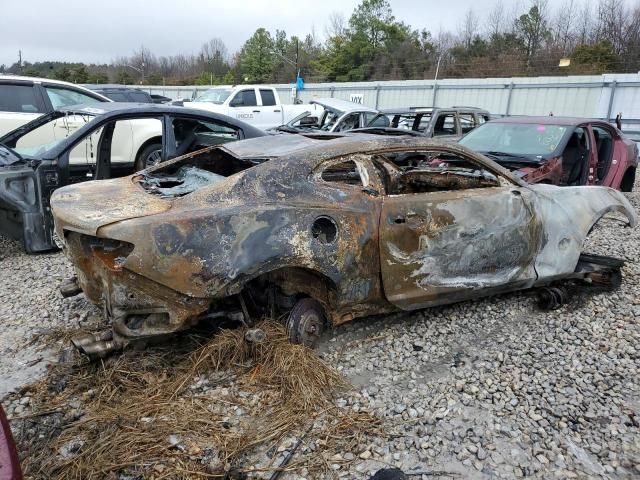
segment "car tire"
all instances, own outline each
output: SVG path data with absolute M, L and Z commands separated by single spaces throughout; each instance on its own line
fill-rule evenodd
M 161 161 L 162 143 L 151 143 L 142 149 L 139 153 L 135 161 L 135 170 L 138 171 L 145 169 L 158 163 Z
M 634 189 L 636 171 L 635 168 L 629 168 L 625 173 L 621 181 L 620 188 L 621 192 L 630 192 Z
M 319 302 L 311 298 L 304 298 L 297 301 L 290 312 L 286 323 L 289 340 L 295 344 L 301 344 L 311 348 L 315 347 L 326 326 L 326 316 L 324 308 Z

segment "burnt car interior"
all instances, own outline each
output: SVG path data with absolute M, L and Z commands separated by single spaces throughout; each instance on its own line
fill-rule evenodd
M 390 195 L 473 189 L 471 188 L 489 188 L 502 186 L 499 178 L 491 172 L 487 171 L 463 156 L 455 153 L 438 151 L 422 151 L 404 152 L 416 158 L 420 156 L 421 160 L 416 166 L 399 166 L 395 163 L 393 154 L 383 154 L 373 161 L 380 171 L 384 180 L 386 193 Z
M 572 133 L 564 150 L 562 156 L 563 171 L 566 184 L 572 186 L 584 184 L 586 179 L 586 175 L 588 171 L 589 157 L 590 150 L 587 130 L 583 127 L 579 127 Z

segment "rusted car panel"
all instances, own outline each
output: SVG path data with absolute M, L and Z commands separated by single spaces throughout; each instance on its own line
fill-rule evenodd
M 252 313 L 285 310 L 301 297 L 312 297 L 323 306 L 331 323 L 338 324 L 360 316 L 402 309 L 409 310 L 543 284 L 554 279 L 574 276 L 582 242 L 590 226 L 609 210 L 624 212 L 633 226 L 637 215 L 623 196 L 605 188 L 583 188 L 531 187 L 489 159 L 457 145 L 434 144 L 425 139 L 361 136 L 314 142 L 299 135 L 300 149 L 294 142 L 282 147 L 278 136 L 210 148 L 115 181 L 73 185 L 56 191 L 51 201 L 57 232 L 76 267 L 79 285 L 91 301 L 103 305 L 114 326 L 114 345 L 121 346 L 135 340 L 176 332 L 202 319 L 228 315 L 246 322 Z M 177 172 L 186 167 L 202 169 L 217 176 L 189 191 L 158 191 L 166 181 L 173 189 Z M 390 160 L 396 153 L 418 152 L 426 158 L 422 167 L 400 168 Z M 435 157 L 446 160 L 448 167 L 429 167 Z M 567 221 L 557 214 L 559 209 L 573 220 Z

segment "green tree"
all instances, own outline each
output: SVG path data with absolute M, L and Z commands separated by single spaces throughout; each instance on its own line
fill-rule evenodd
M 612 43 L 607 40 L 603 40 L 593 45 L 580 45 L 575 48 L 571 56 L 571 67 L 574 72 L 579 73 L 600 73 L 614 71 L 620 62 L 620 58 L 616 55 Z
M 522 15 L 515 21 L 516 30 L 522 39 L 525 48 L 526 58 L 529 59 L 538 52 L 544 41 L 550 38 L 551 32 L 548 27 L 547 21 L 543 16 L 538 5 L 534 4 L 527 14 Z
M 244 77 L 248 78 L 249 82 L 262 83 L 269 81 L 272 73 L 274 62 L 273 54 L 274 46 L 274 42 L 269 32 L 263 28 L 258 28 L 249 40 L 245 43 L 240 52 L 240 64 L 242 73 Z
M 117 74 L 116 81 L 118 84 L 127 85 L 132 83 L 132 78 L 130 74 L 122 68 Z

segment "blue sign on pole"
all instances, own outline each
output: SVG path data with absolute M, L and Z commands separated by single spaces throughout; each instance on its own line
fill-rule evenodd
M 296 88 L 299 92 L 300 91 L 304 89 L 304 81 L 302 77 L 297 76 L 296 83 Z

